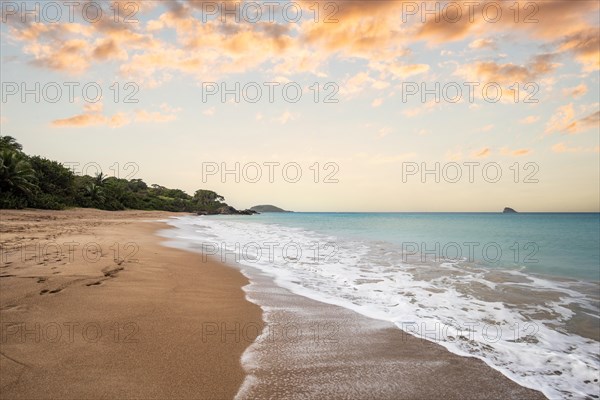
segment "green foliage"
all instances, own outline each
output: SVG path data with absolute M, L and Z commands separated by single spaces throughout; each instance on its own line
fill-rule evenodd
M 74 198 L 74 190 L 73 183 L 75 178 L 73 173 L 58 162 L 49 160 L 38 156 L 32 156 L 29 160 L 31 166 L 35 172 L 38 189 L 29 199 L 29 206 L 36 208 L 63 209 L 68 206 L 75 205 Z
M 35 172 L 26 157 L 21 153 L 15 150 L 5 149 L 0 152 L 0 191 L 4 192 L 11 193 L 17 196 L 30 195 L 33 191 L 37 189 L 36 182 Z
M 20 152 L 22 151 L 22 145 L 18 143 L 14 137 L 10 136 L 4 136 L 0 135 L 0 152 L 6 150 L 8 150 Z
M 197 207 L 201 210 L 210 211 L 214 211 L 218 208 L 227 204 L 222 203 L 223 200 L 224 202 L 224 198 L 213 191 L 200 189 L 195 192 L 192 200 Z
M 106 176 L 101 173 L 93 177 L 76 175 L 60 163 L 37 156 L 30 157 L 22 152 L 22 146 L 11 136 L 0 136 L 0 208 L 23 208 L 28 207 L 46 209 L 63 209 L 69 207 L 97 208 L 107 210 L 121 210 L 128 209 L 196 212 L 201 211 L 212 212 L 225 205 L 223 197 L 210 190 L 197 190 L 193 197 L 179 189 L 172 189 L 157 185 L 148 186 L 142 179 L 133 179 L 129 180 Z

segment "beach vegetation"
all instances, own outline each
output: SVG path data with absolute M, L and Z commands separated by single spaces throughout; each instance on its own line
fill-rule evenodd
M 99 173 L 94 176 L 78 175 L 61 163 L 38 156 L 30 156 L 23 152 L 23 148 L 13 136 L 0 136 L 0 208 L 8 209 L 21 208 L 62 209 L 74 207 L 93 208 L 108 210 L 124 210 L 128 209 L 147 210 L 160 210 L 178 212 L 212 213 L 227 206 L 223 197 L 213 191 L 200 189 L 192 196 L 180 189 L 174 189 L 155 184 L 149 185 L 141 179 L 123 179 Z

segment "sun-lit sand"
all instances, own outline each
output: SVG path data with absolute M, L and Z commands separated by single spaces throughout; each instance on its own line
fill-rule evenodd
M 0 365 L 0 392 L 2 398 L 24 399 L 45 398 L 233 398 L 245 375 L 240 364 L 240 355 L 251 342 L 247 340 L 203 340 L 202 327 L 208 324 L 262 323 L 260 308 L 245 300 L 241 287 L 248 282 L 238 271 L 212 262 L 202 262 L 201 256 L 159 245 L 162 239 L 152 233 L 167 226 L 161 223 L 143 221 L 169 217 L 167 212 L 109 212 L 79 209 L 68 211 L 0 211 L 2 254 L 0 289 L 0 318 L 2 326 Z M 100 245 L 102 254 L 94 254 Z M 84 256 L 83 249 L 87 245 L 88 254 Z M 119 247 L 118 256 L 112 249 Z

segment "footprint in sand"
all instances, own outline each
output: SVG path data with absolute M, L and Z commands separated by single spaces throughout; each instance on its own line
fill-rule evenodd
M 44 289 L 40 291 L 40 295 L 43 295 L 47 293 L 52 294 L 58 293 L 62 291 L 64 289 L 60 288 L 56 288 L 58 289 L 48 290 L 50 289 Z
M 124 270 L 124 267 L 118 267 L 114 268 L 108 267 L 106 267 L 102 269 L 102 271 L 105 277 L 113 277 L 120 271 Z
M 3 311 L 27 311 L 27 306 L 23 305 L 10 304 L 4 307 L 0 309 Z

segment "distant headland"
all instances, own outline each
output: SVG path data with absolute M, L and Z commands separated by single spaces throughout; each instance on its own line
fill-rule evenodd
M 245 210 L 238 210 L 233 207 L 223 203 L 221 206 L 209 210 L 205 210 L 197 212 L 198 215 L 250 215 L 264 213 L 289 212 L 293 211 L 287 211 L 275 206 L 271 205 L 258 205 Z
M 256 205 L 258 206 L 251 207 L 250 210 L 255 211 L 260 213 L 281 212 L 293 212 L 291 211 L 287 211 L 278 207 L 271 205 Z
M 503 213 L 517 213 L 517 211 L 509 207 L 505 207 L 503 211 Z

